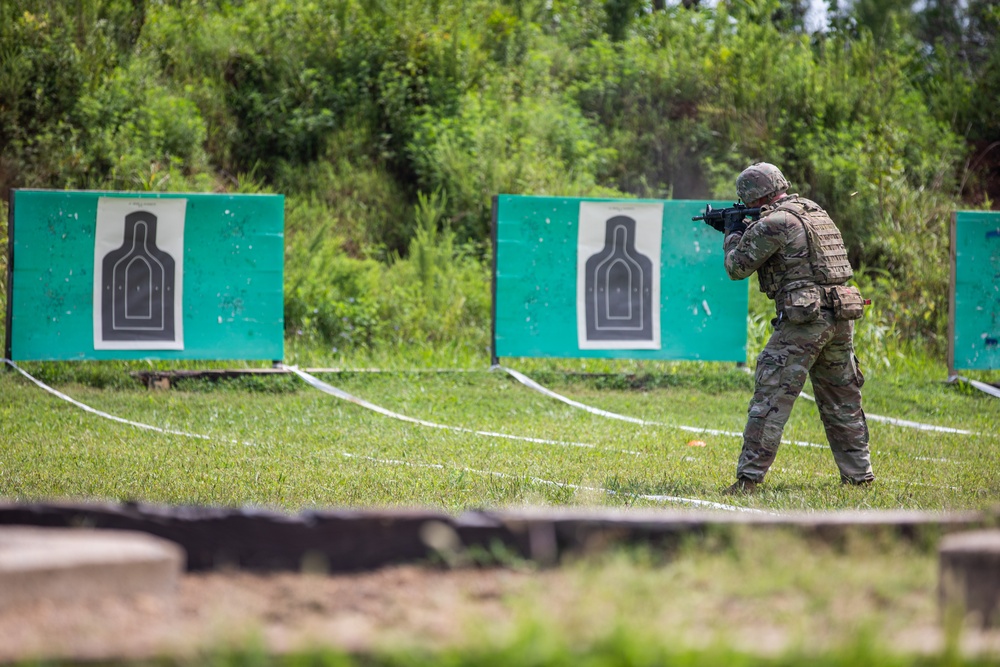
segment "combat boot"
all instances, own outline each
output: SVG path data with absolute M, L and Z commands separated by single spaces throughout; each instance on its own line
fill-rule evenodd
M 756 481 L 741 477 L 734 483 L 723 491 L 723 495 L 735 496 L 736 495 L 751 495 L 755 493 L 757 485 Z

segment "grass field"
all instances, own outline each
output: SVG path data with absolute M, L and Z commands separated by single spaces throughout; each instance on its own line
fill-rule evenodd
M 27 364 L 26 369 L 81 402 L 112 415 L 166 429 L 209 436 L 203 439 L 151 432 L 98 417 L 46 393 L 15 372 L 0 373 L 0 496 L 19 499 L 60 498 L 136 499 L 154 502 L 265 506 L 290 510 L 320 506 L 429 506 L 456 512 L 467 508 L 544 505 L 683 506 L 642 497 L 661 495 L 720 502 L 771 511 L 852 508 L 960 509 L 988 507 L 1000 500 L 1000 400 L 942 382 L 944 373 L 870 373 L 864 392 L 866 412 L 977 432 L 967 435 L 922 431 L 871 421 L 872 457 L 878 480 L 869 490 L 840 486 L 815 405 L 799 398 L 784 437 L 821 446 L 784 445 L 761 493 L 751 498 L 725 499 L 719 491 L 731 481 L 740 444 L 739 437 L 694 434 L 667 426 L 638 425 L 593 415 L 536 393 L 499 371 L 328 373 L 320 378 L 354 395 L 406 416 L 456 427 L 558 441 L 566 444 L 526 442 L 433 428 L 393 419 L 318 391 L 293 376 L 211 382 L 186 379 L 170 391 L 150 391 L 129 378 L 127 365 L 107 363 L 77 364 Z M 602 365 L 523 361 L 518 366 L 556 392 L 588 405 L 649 421 L 741 432 L 753 378 L 731 366 L 686 363 Z M 619 372 L 578 376 L 563 371 L 581 369 Z
M 149 391 L 128 374 L 148 365 L 115 363 L 25 364 L 23 369 L 76 400 L 117 417 L 202 437 L 159 433 L 101 418 L 46 392 L 16 372 L 0 372 L 0 499 L 100 499 L 231 506 L 261 506 L 287 511 L 331 506 L 430 507 L 457 513 L 468 508 L 536 506 L 689 507 L 678 499 L 700 500 L 771 512 L 849 508 L 986 509 L 1000 500 L 1000 401 L 960 385 L 945 385 L 943 368 L 917 361 L 870 372 L 864 400 L 868 413 L 975 431 L 976 435 L 940 433 L 871 422 L 873 462 L 879 480 L 868 489 L 840 485 L 814 403 L 799 399 L 784 437 L 823 446 L 785 444 L 761 493 L 750 498 L 724 498 L 740 445 L 739 437 L 691 434 L 678 425 L 740 432 L 753 377 L 729 364 L 509 360 L 511 365 L 565 396 L 594 407 L 671 426 L 639 425 L 593 415 L 532 391 L 503 372 L 461 362 L 450 372 L 403 371 L 406 356 L 346 360 L 354 367 L 384 365 L 392 371 L 323 373 L 323 381 L 393 412 L 453 427 L 557 441 L 552 444 L 500 438 L 403 422 L 321 392 L 294 376 L 244 377 L 230 381 L 181 380 L 169 391 Z M 456 593 L 464 606 L 436 608 L 444 628 L 455 615 L 452 639 L 429 646 L 419 623 L 408 640 L 400 611 L 388 611 L 387 642 L 355 656 L 325 649 L 281 658 L 271 655 L 252 622 L 242 629 L 244 638 L 216 656 L 179 659 L 179 664 L 260 665 L 662 665 L 993 665 L 1000 640 L 943 626 L 936 604 L 936 555 L 933 545 L 862 540 L 832 547 L 791 536 L 749 532 L 726 544 L 693 543 L 670 557 L 638 550 L 567 564 L 557 570 L 520 572 L 512 589 L 501 586 L 484 598 L 475 590 Z M 286 607 L 318 605 L 324 622 L 337 617 L 334 600 L 315 591 L 308 600 L 287 599 Z M 456 359 L 409 356 L 410 368 L 443 366 Z M 410 604 L 438 604 L 432 594 Z M 304 356 L 299 365 L 326 365 Z

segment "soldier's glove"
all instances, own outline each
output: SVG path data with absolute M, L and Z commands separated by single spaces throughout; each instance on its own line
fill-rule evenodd
M 742 217 L 732 217 L 725 220 L 725 231 L 726 235 L 736 232 L 742 233 L 746 231 L 747 226 Z
M 710 218 L 706 217 L 704 220 L 704 223 L 719 232 L 725 232 L 725 222 L 720 218 Z

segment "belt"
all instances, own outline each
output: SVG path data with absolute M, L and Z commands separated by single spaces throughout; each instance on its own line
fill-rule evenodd
M 820 303 L 822 309 L 834 309 L 833 294 L 833 285 L 811 285 L 818 290 L 820 297 Z M 781 291 L 775 297 L 775 304 L 778 311 L 782 310 L 784 306 L 785 292 Z

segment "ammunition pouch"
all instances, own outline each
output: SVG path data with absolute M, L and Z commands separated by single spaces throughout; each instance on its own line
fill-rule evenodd
M 844 285 L 828 287 L 827 292 L 832 308 L 835 319 L 841 321 L 855 320 L 862 317 L 864 309 L 864 301 L 859 291 L 856 287 Z
M 815 321 L 819 316 L 822 305 L 822 296 L 821 289 L 816 286 L 806 286 L 789 291 L 784 295 L 782 308 L 786 319 L 793 324 L 806 324 Z

